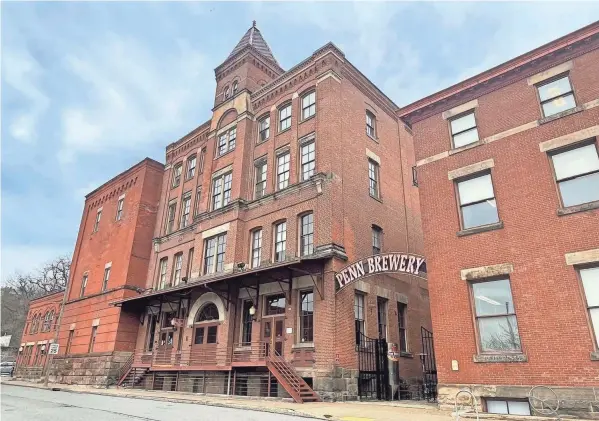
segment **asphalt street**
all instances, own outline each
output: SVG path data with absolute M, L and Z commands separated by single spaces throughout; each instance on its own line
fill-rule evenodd
M 67 421 L 83 420 L 88 421 L 129 421 L 133 420 L 166 421 L 196 421 L 200 420 L 215 421 L 238 421 L 243 420 L 254 421 L 306 421 L 307 418 L 228 408 L 140 399 L 123 398 L 88 394 L 79 394 L 41 389 L 21 387 L 2 384 L 0 388 L 1 408 L 0 412 L 2 421 L 50 421 L 54 420 Z

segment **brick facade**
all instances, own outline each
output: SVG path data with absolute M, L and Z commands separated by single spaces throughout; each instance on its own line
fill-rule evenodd
M 580 269 L 597 267 L 599 243 L 598 183 L 587 185 L 586 196 L 573 206 L 567 206 L 561 200 L 552 162 L 554 154 L 583 145 L 597 145 L 599 130 L 599 24 L 594 24 L 500 66 L 406 107 L 398 112 L 413 131 L 429 281 L 441 404 L 452 405 L 455 394 L 460 388 L 470 387 L 478 397 L 525 399 L 532 385 L 554 386 L 567 411 L 593 411 L 593 389 L 599 385 L 599 363 L 597 343 L 587 302 L 596 301 L 593 290 L 585 292 L 580 279 Z M 485 349 L 475 311 L 483 299 L 473 291 L 473 285 L 507 278 L 510 286 L 520 345 L 511 352 Z M 464 226 L 460 216 L 460 199 L 457 183 L 482 174 L 490 174 L 499 222 L 471 228 Z M 550 116 L 544 115 L 539 102 L 539 86 L 568 74 L 575 100 L 575 108 Z M 451 119 L 474 111 L 479 141 L 452 150 Z M 592 159 L 592 147 L 585 159 Z

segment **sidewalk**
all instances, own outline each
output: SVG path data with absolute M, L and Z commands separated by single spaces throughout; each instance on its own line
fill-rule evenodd
M 74 393 L 86 393 L 120 397 L 159 400 L 173 402 L 198 404 L 277 413 L 313 418 L 343 421 L 449 421 L 453 419 L 450 414 L 437 410 L 434 405 L 411 402 L 405 403 L 393 402 L 348 402 L 342 403 L 324 402 L 300 404 L 278 400 L 257 399 L 208 395 L 202 395 L 178 392 L 169 392 L 125 389 L 115 388 L 105 389 L 79 385 L 50 384 L 48 388 L 58 388 L 62 391 Z M 3 379 L 1 384 L 38 388 L 44 388 L 43 384 Z

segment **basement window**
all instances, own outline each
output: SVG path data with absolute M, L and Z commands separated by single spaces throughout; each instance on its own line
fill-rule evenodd
M 527 401 L 519 400 L 486 399 L 486 405 L 488 413 L 500 414 L 519 415 L 531 415 L 530 405 Z

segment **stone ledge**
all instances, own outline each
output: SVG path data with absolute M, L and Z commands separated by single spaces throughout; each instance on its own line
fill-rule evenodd
M 584 110 L 583 106 L 577 106 L 577 107 L 567 110 L 548 117 L 543 118 L 538 121 L 539 125 L 542 125 L 560 118 L 564 117 L 580 112 Z
M 496 223 L 495 223 L 477 227 L 465 229 L 457 232 L 457 237 L 462 237 L 475 234 L 494 230 L 501 229 L 504 227 L 503 222 L 501 221 Z
M 591 202 L 579 205 L 572 206 L 558 209 L 557 214 L 558 216 L 562 216 L 580 212 L 582 212 L 595 209 L 599 209 L 599 201 Z
M 526 354 L 501 354 L 489 355 L 481 354 L 473 355 L 473 362 L 478 363 L 500 363 L 523 362 L 527 362 L 528 360 Z

